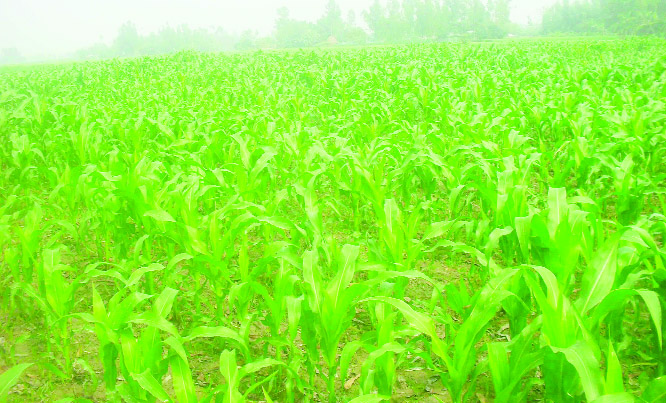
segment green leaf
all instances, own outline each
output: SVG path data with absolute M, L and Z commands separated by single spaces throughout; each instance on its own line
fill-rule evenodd
M 564 354 L 568 362 L 572 364 L 576 370 L 580 379 L 588 401 L 593 401 L 599 396 L 602 389 L 602 378 L 598 361 L 595 357 L 591 348 L 584 341 L 579 341 L 571 347 L 563 348 L 550 347 L 555 352 Z
M 193 259 L 193 256 L 190 255 L 186 253 L 182 253 L 177 255 L 170 259 L 167 265 L 166 270 L 166 271 L 170 273 L 174 268 L 177 264 L 183 261 Z
M 238 373 L 240 379 L 247 375 L 261 370 L 267 367 L 274 366 L 286 366 L 286 364 L 277 360 L 269 358 L 266 358 L 261 360 L 256 361 L 246 364 L 240 369 L 239 374 Z
M 434 238 L 439 237 L 447 233 L 457 222 L 456 220 L 449 220 L 451 221 L 436 222 L 431 224 L 426 231 L 422 238 L 422 242 L 423 241 Z
M 161 317 L 166 318 L 169 314 L 172 308 L 174 299 L 178 292 L 177 290 L 167 287 L 166 287 L 158 297 L 153 304 L 153 309 L 156 314 Z
M 319 312 L 321 304 L 321 295 L 320 287 L 321 279 L 318 266 L 317 268 L 317 254 L 313 251 L 306 251 L 303 255 L 303 279 L 305 283 L 309 285 L 311 292 L 310 299 L 309 297 L 310 307 L 313 312 Z
M 93 384 L 91 388 L 94 390 L 96 389 L 99 382 L 98 378 L 96 373 L 87 361 L 81 358 L 75 360 L 75 365 L 79 366 L 85 371 L 89 374 Z
M 192 379 L 191 372 L 188 364 L 182 360 L 179 356 L 173 356 L 169 361 L 171 366 L 174 390 L 176 394 L 179 403 L 197 403 L 197 398 L 195 394 L 194 383 Z
M 164 318 L 151 311 L 147 311 L 138 315 L 134 315 L 128 322 L 142 324 L 154 327 L 164 331 L 177 338 L 180 336 L 176 327 L 170 322 Z
M 611 290 L 614 282 L 617 269 L 617 263 L 618 245 L 621 234 L 617 233 L 608 241 L 603 246 L 593 257 L 589 265 L 583 273 L 581 291 L 581 298 L 576 302 L 580 309 L 582 315 L 602 301 L 608 294 Z
M 379 358 L 388 353 L 398 354 L 402 353 L 407 350 L 405 347 L 396 342 L 390 342 L 392 343 L 387 343 L 371 352 L 366 358 L 362 366 L 361 371 L 361 381 L 363 384 L 363 380 L 367 379 L 369 372 L 371 368 Z
M 223 326 L 213 327 L 201 326 L 192 330 L 189 335 L 183 339 L 188 342 L 198 338 L 209 338 L 218 337 L 235 341 L 243 349 L 243 353 L 247 355 L 247 347 L 245 341 L 237 331 Z
M 619 393 L 607 394 L 596 398 L 592 403 L 631 403 L 635 402 L 634 396 L 629 393 L 623 392 Z
M 117 329 L 124 325 L 132 314 L 135 308 L 141 305 L 146 300 L 153 296 L 137 292 L 134 292 L 129 295 L 120 303 L 114 306 L 110 302 L 110 306 L 113 307 L 110 311 L 110 317 L 108 320 L 110 329 L 111 328 Z M 103 318 L 104 320 L 100 320 L 101 322 L 107 319 Z M 120 293 L 115 295 L 120 296 Z M 101 305 L 101 298 L 100 303 Z
M 358 350 L 358 349 L 362 347 L 362 343 L 359 341 L 351 341 L 353 342 L 346 343 L 342 350 L 340 357 L 340 378 L 343 383 L 346 381 L 347 373 L 350 364 L 353 357 Z
M 273 401 L 270 397 L 269 395 L 263 387 L 262 388 L 263 394 L 266 401 L 266 403 L 273 403 Z
M 337 308 L 340 299 L 340 295 L 348 285 L 349 285 L 353 278 L 355 270 L 355 262 L 358 257 L 360 248 L 357 246 L 347 244 L 343 246 L 341 253 L 342 257 L 341 267 L 339 268 L 337 273 L 327 290 L 327 292 L 330 297 L 333 304 L 333 308 Z
M 205 338 L 218 337 L 230 339 L 237 341 L 243 344 L 244 342 L 237 331 L 223 326 L 213 327 L 204 326 L 200 326 L 192 330 L 189 335 L 185 337 L 185 341 L 190 341 L 197 338 Z
M 14 366 L 0 375 L 0 401 L 4 401 L 6 400 L 10 390 L 18 381 L 23 372 L 28 368 L 34 364 L 30 363 L 25 363 Z
M 139 268 L 132 272 L 132 273 L 127 281 L 126 286 L 131 287 L 137 284 L 146 273 L 164 270 L 164 266 L 158 263 L 153 263 L 149 265 Z
M 67 380 L 68 376 L 57 366 L 51 363 L 47 362 L 42 362 L 44 363 L 39 364 L 48 371 L 53 374 L 60 378 L 62 380 Z
M 505 236 L 510 234 L 513 232 L 513 228 L 509 227 L 503 228 L 496 228 L 490 233 L 488 241 L 484 248 L 486 256 L 491 257 L 492 253 L 499 245 L 500 239 Z
M 236 358 L 235 351 L 225 350 L 221 353 L 219 362 L 221 375 L 225 378 L 227 384 L 227 388 L 224 399 L 224 403 L 231 403 L 240 402 L 244 400 L 241 393 L 237 390 L 240 379 Z
M 154 219 L 159 222 L 176 222 L 175 220 L 167 211 L 159 209 L 160 210 L 152 210 L 148 211 L 143 215 L 146 217 L 150 217 Z
M 293 223 L 285 218 L 276 216 L 271 217 L 261 216 L 256 218 L 259 221 L 268 224 L 276 228 L 287 231 L 290 230 L 294 230 L 295 228 Z
M 141 362 L 143 358 L 139 349 L 137 341 L 132 333 L 129 329 L 125 329 L 120 335 L 120 340 L 123 362 L 121 365 L 121 369 L 123 365 L 131 373 L 136 373 L 140 371 Z
M 647 307 L 654 324 L 657 334 L 657 340 L 659 344 L 659 348 L 662 349 L 663 348 L 662 319 L 662 309 L 660 300 L 659 296 L 655 291 L 649 290 L 640 289 L 636 291 L 643 299 Z
M 388 400 L 391 398 L 388 396 L 372 394 L 366 394 L 361 396 L 360 396 L 353 399 L 348 402 L 349 403 L 375 403 Z
M 663 341 L 662 328 L 662 311 L 659 296 L 655 291 L 643 289 L 632 289 L 620 288 L 611 291 L 594 310 L 591 320 L 597 326 L 605 316 L 609 313 L 616 310 L 622 309 L 629 298 L 635 296 L 640 296 L 643 300 L 653 321 L 657 335 L 657 341 L 661 349 Z
M 137 381 L 142 388 L 147 391 L 153 396 L 163 401 L 171 402 L 171 399 L 166 392 L 162 386 L 153 376 L 150 371 L 150 369 L 146 369 L 145 371 L 139 374 L 131 374 L 132 378 Z
M 555 238 L 556 231 L 561 222 L 565 221 L 568 209 L 566 188 L 550 188 L 548 194 L 548 228 L 550 233 L 551 239 Z
M 128 281 L 116 270 L 111 269 L 107 270 L 100 270 L 95 268 L 101 264 L 91 265 L 87 268 L 85 272 L 85 276 L 88 280 L 99 277 L 104 277 L 104 276 L 113 278 L 119 281 L 124 284 Z
M 424 334 L 434 338 L 437 338 L 435 322 L 432 318 L 416 311 L 405 302 L 391 297 L 385 297 L 374 297 L 368 298 L 362 301 L 376 301 L 390 304 L 400 311 L 405 318 L 415 329 Z
M 624 393 L 624 389 L 621 364 L 613 347 L 613 343 L 609 340 L 609 347 L 606 360 L 607 372 L 605 383 L 605 390 L 606 394 Z
M 530 254 L 529 245 L 530 247 L 531 225 L 532 216 L 528 216 L 526 217 L 516 217 L 514 221 L 515 221 L 515 226 L 516 234 L 518 238 L 521 251 L 524 260 L 529 261 Z
M 292 341 L 296 338 L 298 329 L 298 325 L 300 321 L 303 297 L 296 298 L 292 296 L 287 296 L 285 300 L 286 305 L 287 309 L 288 322 L 289 336 Z
M 238 367 L 237 365 L 235 351 L 228 350 L 224 350 L 221 354 L 219 360 L 220 370 L 229 387 L 235 387 L 237 383 L 238 379 Z
M 175 337 L 171 336 L 164 340 L 164 343 L 171 347 L 176 354 L 189 366 L 188 358 L 187 357 L 187 353 L 184 347 L 180 341 Z
M 662 376 L 652 380 L 648 385 L 644 391 L 641 396 L 642 400 L 647 403 L 656 403 L 666 401 L 666 376 Z
M 510 373 L 509 362 L 506 349 L 506 343 L 495 342 L 487 344 L 488 356 L 488 360 L 496 395 L 510 382 Z
M 102 347 L 101 352 L 101 356 L 104 369 L 104 376 L 105 386 L 108 391 L 114 391 L 116 387 L 117 369 L 116 364 L 116 360 L 119 354 L 118 350 L 115 345 L 111 343 L 107 343 Z

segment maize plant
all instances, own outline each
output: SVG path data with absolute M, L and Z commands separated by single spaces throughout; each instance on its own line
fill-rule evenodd
M 0 69 L 0 401 L 123 402 L 356 402 L 406 401 L 447 402 L 666 402 L 666 248 L 666 80 L 664 39 L 629 38 L 434 44 L 223 54 L 182 53 L 154 57 Z

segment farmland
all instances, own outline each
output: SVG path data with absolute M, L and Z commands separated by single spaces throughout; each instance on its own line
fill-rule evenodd
M 666 394 L 666 355 L 664 351 L 666 159 L 666 41 L 653 39 L 527 41 L 227 54 L 180 53 L 168 56 L 0 69 L 0 401 L 237 402 L 247 401 L 312 402 L 446 401 L 660 402 Z

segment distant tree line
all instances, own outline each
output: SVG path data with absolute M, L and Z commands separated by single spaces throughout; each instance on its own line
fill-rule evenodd
M 240 38 L 226 32 L 220 28 L 215 30 L 197 29 L 192 29 L 186 26 L 182 26 L 174 28 L 170 27 L 163 28 L 157 32 L 142 36 L 138 32 L 136 26 L 130 21 L 121 26 L 115 40 L 109 45 L 100 43 L 78 51 L 76 57 L 85 59 L 111 57 L 128 57 L 140 55 L 154 55 L 171 53 L 183 50 L 214 51 L 226 51 L 234 49 L 235 44 L 239 42 Z
M 443 40 L 451 38 L 467 38 L 474 39 L 499 38 L 506 35 L 510 27 L 509 14 L 509 0 L 388 0 L 385 5 L 377 0 L 361 15 L 370 32 L 359 26 L 356 15 L 352 10 L 344 16 L 336 0 L 329 0 L 322 16 L 315 22 L 298 20 L 291 17 L 288 9 L 283 7 L 278 10 L 273 35 L 262 38 L 252 31 L 247 31 L 239 35 L 230 34 L 222 30 L 191 29 L 185 26 L 174 28 L 169 27 L 148 35 L 140 35 L 135 25 L 129 21 L 121 27 L 115 40 L 109 45 L 100 43 L 77 52 L 76 57 L 85 59 L 109 57 L 124 57 L 172 53 L 181 50 L 215 51 L 240 50 L 262 48 L 288 48 L 333 45 L 337 44 L 394 43 L 429 40 Z
M 14 47 L 10 48 L 5 48 L 0 51 L 0 64 L 15 64 L 24 63 L 25 59 L 18 49 Z
M 344 18 L 341 10 L 335 1 L 331 0 L 327 4 L 324 14 L 315 22 L 302 21 L 290 18 L 288 9 L 284 7 L 278 10 L 278 17 L 275 24 L 274 43 L 277 47 L 303 47 L 327 44 L 361 44 L 367 42 L 367 33 L 356 24 L 356 14 L 352 11 Z
M 582 34 L 610 34 L 633 35 L 666 35 L 666 0 L 562 0 L 544 12 L 542 23 L 543 34 L 567 33 Z
M 124 24 L 111 44 L 100 43 L 78 51 L 73 57 L 84 59 L 166 54 L 182 50 L 215 51 L 322 46 L 338 44 L 395 43 L 452 40 L 478 40 L 504 37 L 510 33 L 531 35 L 584 34 L 666 35 L 666 0 L 562 0 L 544 12 L 541 26 L 520 27 L 510 22 L 510 0 L 377 0 L 360 15 L 367 29 L 361 28 L 354 11 L 344 15 L 335 0 L 329 0 L 322 16 L 315 22 L 298 20 L 291 17 L 288 8 L 278 9 L 273 35 L 262 37 L 250 30 L 237 34 L 231 34 L 221 29 L 192 29 L 186 26 L 164 28 L 154 33 L 141 35 L 134 24 L 130 22 Z M 0 64 L 22 63 L 27 60 L 15 48 L 0 50 Z
M 500 38 L 506 36 L 511 26 L 509 12 L 509 0 L 405 0 L 401 1 L 389 0 L 386 6 L 376 0 L 371 7 L 364 12 L 364 17 L 375 41 L 382 42 L 393 42 L 416 41 L 427 39 L 445 40 L 451 38 L 463 38 L 477 39 Z
M 509 17 L 509 0 L 388 0 L 385 5 L 377 0 L 361 14 L 369 29 L 369 33 L 358 27 L 355 14 L 351 12 L 344 19 L 338 4 L 333 0 L 327 3 L 325 14 L 315 23 L 290 19 L 288 9 L 280 9 L 276 23 L 275 40 L 278 47 L 291 47 L 310 46 L 329 41 L 333 39 L 339 43 L 357 44 L 366 42 L 391 43 L 430 40 L 439 40 L 462 37 L 475 39 L 498 38 L 506 36 L 511 25 Z

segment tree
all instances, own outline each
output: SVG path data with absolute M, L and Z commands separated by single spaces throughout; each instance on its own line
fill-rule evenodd
M 404 4 L 397 0 L 389 0 L 387 7 L 387 22 L 388 28 L 385 35 L 385 40 L 392 43 L 401 42 L 412 38 L 413 26 L 412 20 L 413 20 L 412 8 L 413 2 L 409 1 L 408 9 L 405 9 Z
M 278 9 L 278 18 L 276 22 L 275 38 L 279 47 L 306 47 L 315 45 L 322 40 L 315 25 L 309 22 L 294 20 L 289 17 L 289 10 L 285 7 Z
M 15 48 L 7 48 L 3 49 L 0 53 L 0 64 L 17 64 L 21 63 L 25 61 L 25 59 L 18 49 L 14 47 Z
M 353 10 L 349 10 L 346 21 L 344 23 L 344 32 L 342 36 L 338 39 L 342 42 L 346 43 L 361 44 L 366 43 L 367 39 L 367 35 L 365 31 L 356 24 L 356 14 Z
M 234 47 L 238 50 L 248 50 L 256 47 L 257 36 L 256 33 L 250 30 L 245 30 L 241 35 L 238 41 Z
M 343 35 L 345 28 L 345 24 L 342 18 L 342 13 L 337 3 L 333 0 L 329 0 L 326 6 L 326 9 L 324 14 L 319 20 L 317 24 L 323 39 L 333 36 L 339 38 Z
M 510 18 L 510 0 L 488 0 L 488 8 L 489 6 L 492 21 L 502 33 L 503 35 L 507 33 L 509 29 L 511 23 Z
M 375 40 L 383 40 L 384 37 L 386 37 L 386 18 L 384 14 L 384 9 L 379 1 L 380 0 L 375 0 L 368 10 L 363 11 L 363 16 L 366 23 L 372 32 Z
M 439 1 L 429 0 L 425 0 L 425 1 L 418 3 L 415 13 L 415 18 L 416 36 L 423 38 L 430 37 L 430 38 L 440 36 L 443 31 L 442 26 L 449 26 L 450 24 L 448 13 L 444 13 Z
M 135 25 L 131 22 L 126 22 L 120 27 L 118 35 L 114 42 L 113 48 L 114 48 L 119 56 L 131 56 L 136 55 L 139 48 L 139 36 Z
M 372 31 L 375 40 L 381 42 L 386 42 L 391 43 L 400 42 L 413 37 L 415 16 L 413 4 L 411 0 L 406 10 L 398 0 L 390 0 L 387 5 L 386 9 L 376 0 L 369 9 L 364 12 L 364 17 L 367 24 Z
M 364 14 L 365 20 L 372 31 L 375 39 L 382 42 L 402 42 L 416 39 L 433 38 L 443 39 L 452 36 L 478 38 L 495 38 L 505 36 L 510 27 L 509 12 L 509 0 L 389 0 L 385 9 L 377 0 Z
M 542 27 L 545 34 L 558 32 L 582 34 L 591 33 L 609 33 L 639 35 L 666 35 L 666 0 L 582 0 L 570 2 L 567 0 L 563 0 L 550 8 L 544 13 Z

